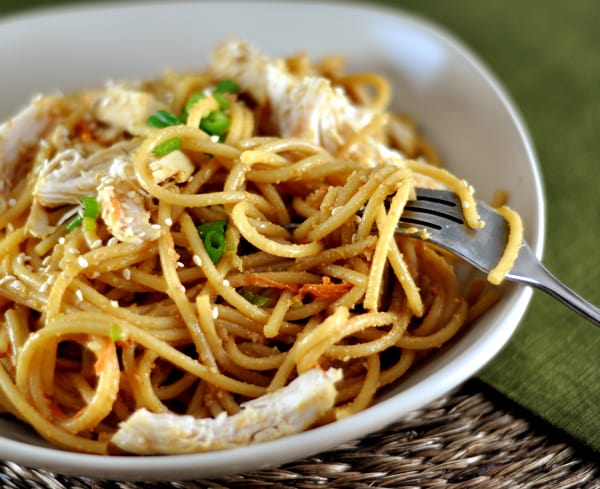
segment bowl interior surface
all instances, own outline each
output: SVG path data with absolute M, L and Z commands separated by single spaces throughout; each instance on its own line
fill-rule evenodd
M 52 10 L 6 18 L 0 24 L 0 63 L 6 68 L 0 78 L 0 119 L 4 120 L 21 107 L 36 93 L 65 92 L 99 86 L 106 81 L 155 77 L 166 69 L 183 70 L 204 69 L 216 44 L 229 37 L 241 37 L 270 54 L 283 56 L 305 50 L 314 57 L 336 53 L 347 57 L 350 70 L 372 70 L 387 74 L 394 88 L 394 108 L 412 115 L 452 172 L 470 181 L 480 199 L 490 199 L 496 189 L 508 190 L 512 207 L 521 213 L 526 229 L 526 238 L 539 257 L 542 251 L 544 230 L 544 201 L 535 154 L 523 123 L 503 89 L 476 56 L 444 30 L 406 13 L 358 5 L 290 2 L 213 2 L 130 3 Z M 103 478 L 139 480 L 208 477 L 279 464 L 313 454 L 377 430 L 433 400 L 476 373 L 502 348 L 520 321 L 532 293 L 529 289 L 506 285 L 502 300 L 473 326 L 381 396 L 377 404 L 351 418 L 273 442 L 221 452 L 163 457 L 107 457 L 70 453 L 50 447 L 30 429 L 8 418 L 0 418 L 0 458 L 63 473 Z M 162 35 L 170 24 L 178 26 L 176 35 Z M 227 23 L 210 20 L 227 18 Z

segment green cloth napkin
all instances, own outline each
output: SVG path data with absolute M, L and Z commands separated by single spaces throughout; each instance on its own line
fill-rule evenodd
M 547 237 L 544 262 L 561 279 L 596 304 L 600 304 L 600 206 L 597 198 L 600 179 L 600 38 L 598 32 L 600 5 L 596 0 L 579 0 L 572 2 L 549 0 L 380 0 L 381 5 L 400 8 L 434 21 L 458 37 L 483 59 L 505 86 L 519 108 L 532 136 L 540 161 L 547 198 Z M 481 379 L 528 410 L 592 449 L 600 453 L 600 331 L 540 292 L 535 292 L 531 307 L 511 342 L 492 363 L 479 374 Z M 0 0 L 0 14 L 53 3 L 46 0 Z

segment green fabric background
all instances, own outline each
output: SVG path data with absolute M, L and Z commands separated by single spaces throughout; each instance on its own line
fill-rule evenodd
M 540 161 L 547 198 L 547 236 L 544 262 L 556 275 L 594 303 L 600 304 L 600 204 L 598 199 L 600 195 L 600 2 L 593 0 L 575 0 L 568 2 L 557 0 L 380 0 L 377 4 L 406 10 L 440 24 L 466 44 L 484 60 L 505 86 L 519 108 L 532 136 Z M 524 407 L 594 450 L 600 453 L 600 331 L 540 292 L 536 292 L 530 309 L 509 345 L 479 376 L 482 380 Z M 45 0 L 0 0 L 0 14 L 55 4 L 78 3 L 73 1 L 52 2 Z

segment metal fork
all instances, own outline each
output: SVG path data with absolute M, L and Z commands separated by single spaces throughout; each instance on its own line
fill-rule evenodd
M 439 190 L 417 189 L 416 200 L 408 201 L 397 229 L 398 233 L 429 241 L 460 257 L 487 274 L 498 262 L 503 252 L 508 237 L 508 226 L 504 218 L 492 208 L 478 200 L 477 207 L 481 218 L 485 223 L 484 228 L 472 229 L 465 224 L 460 200 L 453 192 Z M 543 266 L 524 240 L 515 263 L 505 279 L 536 287 L 551 295 L 594 324 L 600 327 L 600 309 L 591 304 L 562 283 Z M 415 232 L 415 228 L 425 229 L 426 233 Z

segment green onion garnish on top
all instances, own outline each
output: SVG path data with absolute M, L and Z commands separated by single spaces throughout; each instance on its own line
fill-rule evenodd
M 217 93 L 238 93 L 240 90 L 239 85 L 233 80 L 229 79 L 225 79 L 216 83 L 214 90 Z
M 220 109 L 224 111 L 225 110 L 231 107 L 231 101 L 225 97 L 220 93 L 216 92 L 212 94 L 215 100 L 216 100 L 218 104 Z
M 83 225 L 85 231 L 95 231 L 96 227 L 96 220 L 100 213 L 100 205 L 96 197 L 89 196 L 81 198 L 82 210 L 67 223 L 66 228 L 67 232 L 71 232 L 78 227 Z
M 109 333 L 110 337 L 113 342 L 117 342 L 122 339 L 123 335 L 123 330 L 118 324 L 114 323 L 110 325 L 110 331 Z
M 82 225 L 83 221 L 83 216 L 79 215 L 77 215 L 67 223 L 66 228 L 67 232 L 71 232 L 77 228 L 78 227 Z
M 261 308 L 264 308 L 269 306 L 271 302 L 270 298 L 266 296 L 258 294 L 248 289 L 244 289 L 241 294 L 246 300 L 255 305 Z
M 186 121 L 189 114 L 189 112 L 196 103 L 200 100 L 206 98 L 206 94 L 198 92 L 191 95 L 186 102 L 186 103 L 183 110 L 182 119 Z
M 99 216 L 100 206 L 98 200 L 94 197 L 83 197 L 81 200 L 83 207 L 83 217 L 95 219 Z
M 225 250 L 225 232 L 227 224 L 227 221 L 224 220 L 220 221 L 212 221 L 201 224 L 196 227 L 201 239 L 202 239 L 204 246 L 212 262 L 216 264 L 222 256 Z
M 200 123 L 200 129 L 209 134 L 209 135 L 222 136 L 226 133 L 229 128 L 231 124 L 231 120 L 224 112 L 220 111 L 214 111 L 203 117 Z
M 148 126 L 158 128 L 162 128 L 170 126 L 177 125 L 181 124 L 182 122 L 179 117 L 172 113 L 162 109 L 160 109 L 148 118 L 146 122 Z
M 182 144 L 182 139 L 179 137 L 175 137 L 166 140 L 159 144 L 153 149 L 153 153 L 157 156 L 164 156 L 172 152 L 181 148 Z

